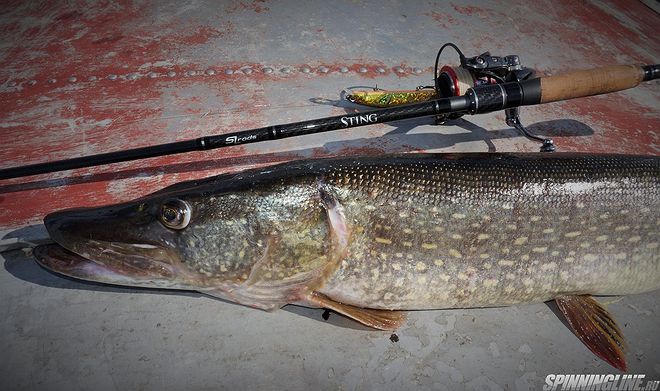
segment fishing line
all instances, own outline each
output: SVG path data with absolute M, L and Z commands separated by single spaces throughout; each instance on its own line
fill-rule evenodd
M 434 81 L 435 89 L 437 96 L 445 96 L 441 95 L 440 86 L 440 75 L 438 74 L 438 70 L 439 60 L 443 50 L 447 47 L 451 47 L 458 53 L 460 61 L 462 67 L 465 63 L 466 58 L 462 52 L 458 47 L 458 46 L 453 43 L 445 43 L 438 51 L 435 61 L 434 68 Z

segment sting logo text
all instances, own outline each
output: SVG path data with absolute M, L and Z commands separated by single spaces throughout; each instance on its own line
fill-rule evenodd
M 377 114 L 370 114 L 368 115 L 360 115 L 352 117 L 341 117 L 340 122 L 346 127 L 360 125 L 377 122 L 378 118 L 377 119 Z

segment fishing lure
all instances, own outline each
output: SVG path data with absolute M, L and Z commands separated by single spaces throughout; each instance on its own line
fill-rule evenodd
M 352 91 L 345 95 L 345 99 L 353 103 L 366 106 L 383 108 L 426 101 L 430 100 L 436 97 L 436 92 L 434 88 L 430 87 L 419 87 L 414 90 L 386 90 L 375 88 L 372 90 L 360 90 Z

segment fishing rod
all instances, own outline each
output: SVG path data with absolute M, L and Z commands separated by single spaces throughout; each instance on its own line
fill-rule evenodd
M 220 135 L 207 136 L 196 139 L 69 159 L 10 168 L 0 170 L 0 180 L 66 170 L 196 151 L 204 151 L 219 148 L 285 138 L 426 116 L 442 116 L 450 114 L 477 114 L 565 100 L 619 91 L 635 87 L 642 82 L 660 78 L 660 64 L 639 66 L 635 65 L 622 65 L 575 71 L 561 75 L 495 84 L 478 85 L 467 89 L 464 95 L 436 99 L 424 102 L 369 111 L 264 127 Z

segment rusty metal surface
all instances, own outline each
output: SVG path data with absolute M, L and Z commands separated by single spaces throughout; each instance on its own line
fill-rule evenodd
M 432 64 L 437 48 L 446 41 L 456 42 L 468 56 L 488 50 L 497 55 L 520 54 L 523 63 L 546 75 L 603 65 L 659 62 L 658 14 L 640 1 L 587 2 L 534 0 L 526 2 L 483 1 L 459 2 L 328 2 L 200 1 L 184 4 L 174 1 L 99 2 L 5 2 L 0 7 L 0 168 L 186 139 L 354 111 L 356 107 L 338 100 L 341 89 L 356 85 L 405 90 L 432 83 Z M 37 269 L 21 251 L 6 252 L 2 278 L 3 312 L 11 314 L 0 327 L 11 352 L 30 351 L 20 363 L 33 366 L 20 372 L 3 358 L 2 371 L 16 370 L 16 385 L 23 387 L 56 380 L 55 387 L 107 385 L 111 388 L 202 388 L 214 384 L 235 384 L 249 370 L 267 373 L 247 384 L 252 387 L 318 384 L 328 388 L 395 388 L 408 385 L 512 388 L 541 385 L 546 372 L 605 371 L 556 319 L 547 317 L 545 306 L 497 310 L 415 314 L 399 345 L 392 345 L 383 333 L 340 328 L 286 312 L 266 314 L 188 295 L 143 294 L 63 280 Z M 271 142 L 3 181 L 0 185 L 0 243 L 42 240 L 46 236 L 38 224 L 46 213 L 67 207 L 99 205 L 138 197 L 175 182 L 297 158 L 413 151 L 537 151 L 539 147 L 505 126 L 503 113 L 492 113 L 437 127 L 430 119 L 418 119 Z M 562 151 L 660 154 L 660 87 L 656 81 L 626 92 L 523 109 L 522 120 L 538 133 L 551 135 Z M 644 350 L 658 341 L 651 331 L 659 328 L 657 293 L 623 300 L 611 306 L 622 322 L 633 318 L 638 331 L 625 331 L 635 352 L 629 355 L 632 368 L 660 375 L 658 351 Z M 171 369 L 183 363 L 199 378 L 182 379 Z M 68 328 L 67 321 L 76 325 L 59 336 L 34 326 Z M 146 354 L 134 349 L 130 341 L 149 343 Z M 88 359 L 88 367 L 58 361 Z M 280 370 L 300 378 L 275 380 Z M 527 322 L 516 343 L 517 320 Z M 30 378 L 41 362 L 49 371 Z M 68 346 L 77 332 L 88 338 Z M 264 336 L 251 340 L 243 335 L 247 332 Z M 313 318 L 319 313 L 294 309 Z M 207 341 L 186 340 L 192 334 Z M 458 61 L 447 51 L 445 61 Z M 535 327 L 551 335 L 535 335 Z M 290 345 L 291 331 L 299 339 Z M 143 379 L 131 367 L 142 368 Z M 159 306 L 169 314 L 162 320 Z

